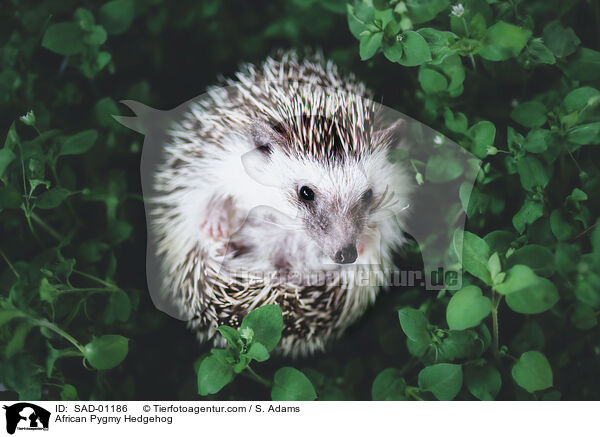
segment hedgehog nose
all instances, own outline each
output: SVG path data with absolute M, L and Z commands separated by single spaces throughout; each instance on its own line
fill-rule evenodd
M 335 254 L 334 262 L 341 264 L 349 264 L 354 262 L 357 258 L 357 249 L 355 245 L 349 245 L 344 247 Z

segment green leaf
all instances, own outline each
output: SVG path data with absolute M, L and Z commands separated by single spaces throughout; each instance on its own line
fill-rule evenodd
M 583 81 L 593 81 L 600 78 L 600 52 L 590 49 L 584 48 L 580 48 L 569 60 L 567 64 L 563 68 L 565 72 L 571 79 Z
M 529 152 L 534 153 L 542 153 L 546 151 L 548 147 L 548 142 L 550 138 L 550 131 L 543 129 L 534 129 L 529 131 L 525 140 L 523 144 L 523 148 Z
M 77 8 L 74 14 L 74 17 L 79 25 L 83 30 L 90 30 L 94 26 L 95 22 L 94 16 L 93 16 L 92 12 L 87 9 L 83 8 Z
M 576 230 L 575 230 L 574 226 L 570 223 L 569 218 L 563 210 L 556 209 L 551 213 L 550 220 L 550 225 L 552 232 L 557 239 L 557 240 L 562 241 L 566 240 L 573 236 Z
M 513 224 L 519 233 L 523 233 L 526 225 L 532 224 L 543 215 L 543 203 L 529 199 L 527 199 L 524 203 L 520 210 L 517 212 L 513 218 Z
M 19 208 L 22 203 L 21 196 L 17 190 L 11 186 L 0 186 L 0 209 L 10 209 Z
M 426 41 L 430 49 L 432 60 L 427 64 L 432 65 L 438 65 L 449 56 L 455 54 L 454 50 L 450 48 L 451 44 L 458 39 L 457 35 L 451 32 L 438 30 L 431 28 L 422 28 L 417 31 Z
M 562 104 L 564 106 L 566 113 L 571 113 L 576 111 L 580 111 L 590 104 L 590 102 L 597 99 L 600 95 L 600 91 L 594 88 L 586 86 L 575 89 L 567 94 Z
M 497 252 L 501 254 L 506 254 L 514 240 L 516 240 L 517 236 L 514 232 L 502 230 L 497 230 L 491 232 L 484 237 L 484 239 L 490 248 L 490 252 Z
M 486 121 L 480 121 L 472 126 L 467 133 L 473 142 L 473 146 L 471 150 L 478 158 L 485 158 L 488 153 L 488 149 L 493 146 L 496 133 L 496 129 L 493 123 Z
M 407 0 L 406 4 L 408 16 L 413 24 L 418 24 L 427 22 L 435 18 L 438 14 L 446 9 L 449 4 L 449 0 Z
M 465 70 L 459 55 L 454 54 L 447 57 L 437 65 L 431 67 L 435 70 L 441 72 L 444 76 L 448 78 L 448 84 L 447 91 L 451 98 L 461 95 L 464 88 L 463 84 L 465 77 Z
M 399 369 L 391 368 L 387 368 L 378 374 L 373 383 L 371 391 L 373 401 L 400 401 L 407 400 L 405 393 L 407 385 Z
M 547 110 L 546 106 L 540 102 L 536 101 L 530 101 L 521 103 L 515 107 L 511 113 L 511 118 L 518 123 L 529 128 L 541 127 L 546 122 L 547 118 L 546 114 Z
M 570 130 L 567 136 L 568 141 L 575 144 L 582 145 L 595 144 L 600 143 L 600 122 L 594 122 L 576 126 Z
M 372 33 L 365 36 L 361 37 L 360 42 L 360 46 L 359 51 L 361 60 L 367 60 L 374 56 L 377 52 L 381 45 L 383 37 L 383 32 L 375 32 L 377 33 Z
M 123 290 L 118 290 L 110 294 L 107 307 L 104 313 L 104 322 L 111 325 L 115 320 L 122 322 L 128 321 L 131 313 L 131 302 L 129 297 Z
M 595 308 L 600 307 L 600 278 L 595 274 L 589 271 L 587 274 L 579 278 L 575 287 L 575 295 L 579 301 Z
M 234 376 L 234 372 L 232 366 L 224 363 L 215 356 L 211 355 L 202 360 L 197 372 L 198 392 L 200 395 L 204 396 L 217 393 L 225 386 L 233 380 Z
M 43 209 L 53 209 L 57 207 L 71 194 L 69 190 L 62 188 L 53 188 L 40 195 L 37 199 L 35 203 L 36 207 Z
M 96 102 L 94 106 L 94 116 L 95 120 L 100 126 L 105 127 L 114 127 L 118 126 L 118 124 L 113 117 L 115 115 L 120 115 L 120 112 L 116 102 L 110 97 L 104 97 Z
M 407 307 L 399 310 L 398 313 L 399 318 L 402 329 L 408 338 L 418 344 L 423 345 L 431 343 L 431 339 L 428 328 L 428 323 L 422 311 Z
M 385 45 L 383 49 L 384 56 L 391 62 L 398 62 L 402 59 L 403 49 L 401 42 L 397 41 L 390 45 Z
M 67 56 L 71 55 L 75 55 L 82 52 L 85 48 L 83 40 L 83 31 L 77 24 L 68 22 L 51 24 L 47 29 L 42 40 L 42 46 L 56 53 Z
M 103 335 L 103 336 L 95 338 L 89 343 L 84 346 L 83 351 L 84 356 L 89 363 L 95 368 L 99 370 L 104 370 L 114 368 L 124 360 L 128 353 L 128 345 L 129 339 L 119 335 Z
M 254 359 L 259 362 L 263 362 L 269 358 L 269 353 L 265 346 L 260 343 L 253 343 L 246 354 L 248 358 Z
M 532 156 L 526 155 L 517 161 L 517 168 L 523 188 L 529 191 L 533 191 L 537 186 L 541 186 L 543 188 L 549 183 L 549 176 L 545 166 L 544 166 L 540 160 Z
M 34 325 L 28 321 L 23 321 L 17 325 L 17 326 L 11 334 L 12 335 L 10 339 L 6 344 L 6 346 L 4 350 L 4 354 L 7 359 L 9 359 L 17 353 L 23 349 L 27 335 Z
M 363 3 L 358 3 L 354 6 L 348 4 L 346 5 L 347 11 L 347 18 L 349 29 L 355 38 L 360 39 L 362 33 L 367 30 L 366 23 L 371 23 L 374 19 L 374 8 Z
M 120 34 L 126 31 L 130 26 L 134 17 L 134 4 L 133 0 L 114 0 L 106 3 L 99 9 L 99 20 L 109 34 Z
M 544 246 L 534 244 L 527 245 L 517 250 L 507 259 L 506 268 L 509 269 L 518 264 L 525 265 L 531 268 L 535 274 L 542 276 L 550 276 L 555 272 L 554 261 L 554 256 L 550 250 Z
M 507 295 L 513 293 L 518 292 L 526 288 L 536 285 L 539 278 L 529 266 L 517 264 L 511 267 L 508 271 L 507 276 L 504 282 L 500 284 L 498 284 L 494 287 L 497 292 L 503 295 Z
M 311 382 L 302 372 L 292 367 L 283 367 L 276 372 L 274 376 L 274 382 L 271 394 L 272 401 L 308 401 L 315 400 L 317 396 L 314 388 Z
M 15 155 L 10 149 L 4 148 L 5 149 L 0 149 L 0 179 L 2 179 L 6 170 L 16 157 Z
M 125 221 L 121 220 L 110 220 L 107 229 L 107 239 L 115 245 L 117 245 L 128 239 L 131 235 L 133 231 L 133 226 L 129 223 Z
M 73 385 L 69 384 L 65 384 L 62 389 L 60 395 L 62 401 L 74 401 L 79 400 L 77 390 Z
M 230 367 L 236 363 L 236 359 L 232 350 L 230 349 L 221 349 L 213 348 L 210 352 L 211 356 L 215 358 L 220 362 Z M 195 365 L 196 373 L 199 369 L 202 361 L 204 359 L 202 358 L 196 367 Z
M 449 328 L 453 330 L 462 330 L 478 326 L 484 318 L 490 314 L 492 308 L 492 304 L 489 298 L 482 296 L 482 292 L 479 287 L 471 285 L 463 288 L 453 295 L 448 304 L 446 310 L 446 318 Z
M 538 38 L 530 40 L 530 41 L 526 48 L 530 61 L 535 64 L 556 64 L 556 59 L 552 51 Z
M 217 330 L 226 340 L 232 349 L 237 350 L 241 350 L 241 338 L 240 334 L 238 330 L 232 327 L 228 326 L 218 326 Z
M 40 285 L 38 290 L 39 292 L 40 299 L 45 302 L 52 303 L 55 299 L 59 292 L 59 291 L 55 285 L 49 283 L 48 278 L 41 278 Z
M 418 33 L 414 31 L 407 31 L 401 35 L 403 50 L 402 56 L 398 63 L 405 66 L 417 66 L 431 60 L 431 53 L 425 39 Z
M 495 251 L 490 257 L 487 264 L 490 275 L 493 280 L 501 273 L 502 269 L 499 254 Z
M 281 337 L 281 333 L 283 329 L 283 319 L 281 310 L 278 305 L 266 305 L 252 311 L 246 315 L 241 324 L 241 329 L 250 328 L 254 331 L 254 341 L 260 343 L 266 347 L 269 352 L 273 350 L 278 343 Z
M 444 110 L 444 118 L 446 127 L 450 130 L 457 133 L 466 133 L 468 125 L 468 121 L 464 113 L 458 111 L 455 115 L 447 106 Z M 493 138 L 492 141 L 493 144 Z
M 483 366 L 471 365 L 467 366 L 464 373 L 465 383 L 470 393 L 479 400 L 488 401 L 494 400 L 499 392 L 501 387 L 501 376 L 498 370 L 493 366 L 489 364 L 484 364 Z
M 422 88 L 428 94 L 438 93 L 446 90 L 448 86 L 448 81 L 444 75 L 433 69 L 428 67 L 422 66 L 419 71 L 419 76 L 418 78 Z
M 501 21 L 499 21 L 488 29 L 483 41 L 483 45 L 478 54 L 483 58 L 492 61 L 502 61 L 518 55 L 520 51 L 524 48 L 531 34 L 531 30 L 525 29 L 515 25 Z
M 570 319 L 573 324 L 579 329 L 586 330 L 594 328 L 598 324 L 597 320 L 598 316 L 594 308 L 588 305 L 581 302 L 576 302 L 574 311 Z
M 59 151 L 58 156 L 69 155 L 75 155 L 82 154 L 88 151 L 94 144 L 98 136 L 98 132 L 95 130 L 86 130 L 74 135 L 69 137 L 62 143 Z
M 537 277 L 529 268 L 529 272 L 525 273 L 526 266 L 516 265 L 510 270 L 506 281 L 496 286 L 496 290 L 502 294 L 506 294 L 506 303 L 513 311 L 524 314 L 538 314 L 546 311 L 554 306 L 559 301 L 559 295 L 556 287 L 552 282 L 545 278 Z M 519 271 L 515 270 L 519 266 Z
M 3 149 L 12 151 L 16 149 L 16 148 L 20 142 L 20 140 L 17 131 L 16 132 L 15 122 L 12 122 L 8 130 Z
M 463 169 L 462 162 L 451 154 L 438 154 L 430 157 L 426 164 L 425 177 L 428 181 L 435 183 L 445 183 L 456 179 L 462 175 L 464 170 Z
M 0 327 L 12 320 L 19 317 L 23 317 L 23 313 L 19 310 L 15 309 L 0 309 Z
M 462 263 L 465 270 L 481 280 L 488 285 L 492 283 L 490 274 L 487 265 L 488 260 L 490 256 L 490 250 L 485 240 L 470 232 L 466 231 L 464 233 L 462 257 Z
M 105 30 L 102 26 L 96 25 L 90 29 L 84 37 L 84 43 L 91 45 L 98 46 L 104 43 L 107 38 L 107 34 Z
M 439 400 L 452 400 L 459 392 L 462 386 L 463 378 L 461 366 L 456 364 L 441 363 L 425 367 L 418 375 L 418 385 L 420 389 L 432 392 L 435 397 Z
M 531 393 L 551 387 L 553 384 L 553 377 L 552 370 L 548 361 L 544 355 L 537 351 L 529 351 L 522 354 L 520 358 L 512 369 L 512 374 L 513 378 L 517 384 L 526 390 Z
M 567 277 L 572 273 L 576 271 L 580 256 L 580 249 L 578 245 L 562 243 L 560 241 L 556 246 L 554 260 L 557 271 L 564 276 Z
M 572 54 L 580 43 L 579 39 L 571 28 L 564 28 L 559 21 L 551 21 L 544 27 L 542 35 L 543 36 L 543 40 L 548 47 L 557 57 L 562 58 Z
M 472 330 L 469 329 L 465 330 L 451 330 L 435 348 L 430 348 L 429 352 L 436 360 L 444 362 L 459 360 L 465 360 L 477 357 L 482 353 L 485 346 L 483 340 Z
M 578 202 L 588 200 L 588 197 L 586 193 L 578 188 L 574 188 L 572 192 L 568 197 L 567 195 L 567 200 L 573 201 L 574 202 Z

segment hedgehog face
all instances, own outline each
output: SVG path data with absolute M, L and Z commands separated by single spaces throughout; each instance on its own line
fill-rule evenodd
M 304 170 L 301 174 L 297 173 L 290 183 L 288 198 L 290 203 L 298 209 L 297 218 L 309 238 L 320 248 L 322 252 L 334 262 L 340 264 L 355 263 L 359 254 L 358 247 L 376 200 L 373 187 L 365 174 L 356 165 L 346 165 L 334 167 L 304 160 L 303 164 Z
M 244 158 L 245 170 L 264 187 L 257 194 L 256 204 L 272 207 L 293 220 L 296 228 L 305 234 L 327 258 L 338 264 L 353 264 L 362 253 L 370 248 L 369 244 L 379 225 L 394 214 L 394 210 L 381 214 L 382 210 L 388 207 L 394 192 L 400 193 L 407 181 L 388 160 L 386 147 L 365 147 L 359 156 L 334 156 L 326 158 L 308 153 L 303 155 L 294 152 L 299 148 L 290 148 L 285 137 L 273 127 L 265 123 L 257 122 L 251 127 L 254 150 Z

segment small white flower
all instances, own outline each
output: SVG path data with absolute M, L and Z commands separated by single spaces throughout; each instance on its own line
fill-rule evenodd
M 513 98 L 510 103 L 512 107 L 514 107 L 518 106 L 519 102 L 516 98 Z
M 33 110 L 31 110 L 25 115 L 20 117 L 21 121 L 25 124 L 29 126 L 33 126 L 35 124 L 36 120 L 35 114 L 34 114 Z
M 443 139 L 441 135 L 436 135 L 433 140 L 433 142 L 437 145 L 441 145 L 443 141 Z
M 456 17 L 459 18 L 463 15 L 465 11 L 464 7 L 462 3 L 458 3 L 457 5 L 451 7 L 451 15 Z

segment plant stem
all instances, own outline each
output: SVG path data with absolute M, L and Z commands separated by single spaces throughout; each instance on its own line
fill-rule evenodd
M 84 292 L 114 292 L 119 290 L 119 289 L 115 287 L 109 288 L 111 287 L 107 287 L 105 288 L 71 288 L 63 290 L 60 290 L 62 295 L 63 294 L 69 293 Z
M 119 289 L 113 284 L 99 278 L 93 275 L 74 269 L 73 272 L 79 275 L 89 279 L 97 282 L 105 286 L 114 290 L 115 290 Z
M 31 212 L 30 215 L 31 218 L 52 236 L 59 241 L 61 241 L 65 238 L 36 214 L 33 212 Z
M 416 387 L 411 387 L 409 385 L 406 389 L 405 393 L 412 397 L 416 400 L 420 401 L 424 401 L 425 400 L 415 393 L 415 390 L 419 391 L 418 390 Z
M 272 381 L 267 380 L 259 375 L 248 365 L 245 369 L 249 372 L 246 374 L 244 374 L 259 383 L 264 385 L 268 387 L 272 387 L 273 385 Z
M 21 311 L 21 317 L 28 319 L 35 325 L 49 329 L 58 334 L 67 340 L 72 344 L 83 354 L 84 350 L 82 345 L 72 336 L 54 324 L 46 320 L 41 319 L 37 319 Z
M 495 290 L 492 290 L 492 324 L 493 346 L 493 353 L 497 361 L 499 358 L 499 335 L 498 314 L 498 310 L 499 304 L 501 300 L 501 296 L 499 296 Z
M 0 248 L 0 256 L 2 256 L 10 268 L 17 278 L 21 278 L 19 274 L 10 261 L 4 252 Z

